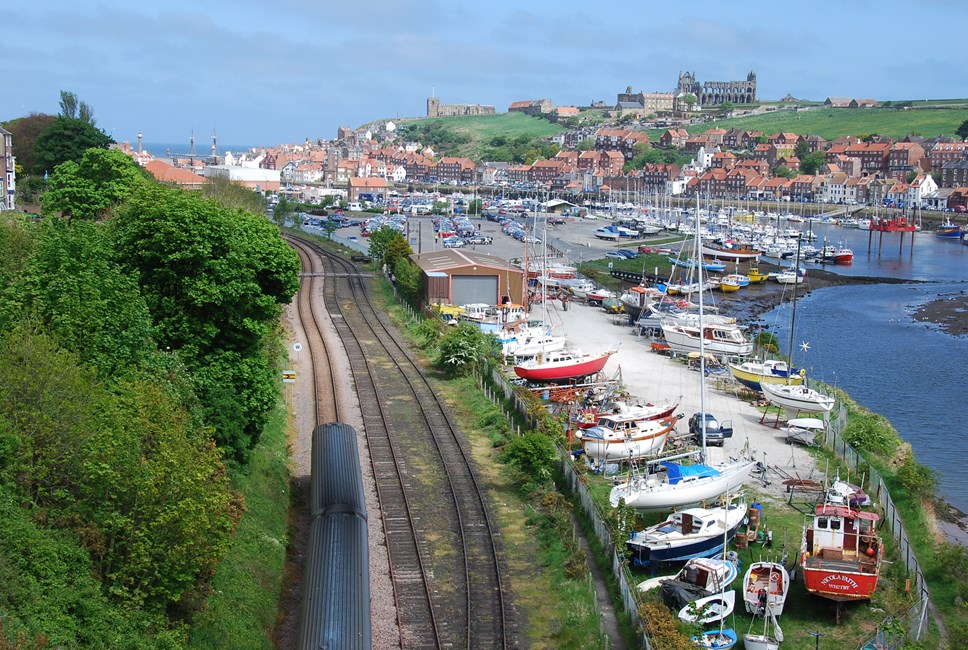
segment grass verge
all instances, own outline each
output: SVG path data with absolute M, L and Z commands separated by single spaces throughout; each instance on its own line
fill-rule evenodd
M 281 407 L 276 409 L 252 454 L 249 466 L 232 474 L 232 486 L 245 497 L 246 511 L 239 524 L 232 547 L 226 557 L 220 562 L 213 581 L 213 591 L 204 610 L 194 618 L 188 645 L 193 648 L 272 649 L 274 645 L 272 634 L 275 625 L 287 544 L 286 535 L 289 492 L 288 443 L 286 433 L 286 413 Z

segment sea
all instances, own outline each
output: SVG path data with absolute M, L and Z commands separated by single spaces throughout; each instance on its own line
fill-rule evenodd
M 847 245 L 855 252 L 852 266 L 824 265 L 823 269 L 847 276 L 864 276 L 911 280 L 900 284 L 853 284 L 820 288 L 797 300 L 793 342 L 794 363 L 807 369 L 809 376 L 843 389 L 859 404 L 888 418 L 904 440 L 912 445 L 917 460 L 938 472 L 940 494 L 952 505 L 968 513 L 968 440 L 968 395 L 963 394 L 968 384 L 968 337 L 951 336 L 933 325 L 915 321 L 912 316 L 918 307 L 936 298 L 968 292 L 968 246 L 957 240 L 938 238 L 932 232 L 905 233 L 902 244 L 900 233 L 874 233 L 832 225 L 813 223 L 819 249 L 825 236 L 830 243 Z M 761 322 L 777 335 L 782 351 L 788 352 L 792 305 L 785 303 L 762 316 Z M 811 263 L 803 263 L 807 271 L 805 284 L 808 289 Z
M 171 156 L 184 155 L 188 154 L 191 147 L 190 141 L 186 139 L 186 142 L 176 143 L 144 143 L 142 148 L 157 158 L 163 158 Z M 237 145 L 217 143 L 218 151 L 220 155 L 224 155 L 226 151 L 230 151 L 234 154 L 247 151 L 255 145 Z M 199 155 L 206 155 L 210 153 L 211 149 L 211 138 L 198 137 L 195 143 L 195 152 Z

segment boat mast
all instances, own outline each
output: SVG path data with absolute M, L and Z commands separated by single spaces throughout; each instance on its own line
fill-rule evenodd
M 699 196 L 697 191 L 697 206 L 695 218 L 696 231 L 695 236 L 695 258 L 698 262 L 696 269 L 698 281 L 699 305 L 699 317 L 698 321 L 700 366 L 700 410 L 701 432 L 701 443 L 702 451 L 699 457 L 702 463 L 706 463 L 706 439 L 707 429 L 705 399 L 705 354 L 704 331 L 704 293 L 700 236 Z
M 797 295 L 797 287 L 799 279 L 799 265 L 801 246 L 801 238 L 798 238 L 794 266 L 793 270 L 794 276 L 792 299 L 791 316 L 788 353 L 789 357 L 789 368 L 787 372 L 787 382 L 789 385 L 792 376 L 794 365 L 793 355 L 794 353 L 794 338 Z

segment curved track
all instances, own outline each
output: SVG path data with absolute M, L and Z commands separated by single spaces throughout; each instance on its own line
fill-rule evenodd
M 324 300 L 349 361 L 361 409 L 385 529 L 402 648 L 507 648 L 511 646 L 503 573 L 504 569 L 483 491 L 478 484 L 461 437 L 425 375 L 369 300 L 366 279 L 355 265 L 304 240 L 285 237 L 299 253 L 308 272 L 309 296 L 299 298 L 300 318 L 310 340 L 319 327 L 302 313 L 312 313 L 321 259 L 325 269 Z M 326 373 L 321 356 L 313 349 L 314 374 L 318 378 Z M 327 408 L 317 384 L 317 414 Z M 333 387 L 341 385 L 332 377 Z M 330 398 L 336 403 L 334 388 Z

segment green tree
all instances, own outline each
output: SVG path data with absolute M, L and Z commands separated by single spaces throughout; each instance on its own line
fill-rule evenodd
M 91 148 L 105 149 L 113 140 L 106 134 L 92 125 L 79 119 L 59 117 L 52 125 L 39 134 L 35 142 L 35 172 L 41 174 L 52 171 L 60 164 L 67 161 L 80 161 L 85 151 Z
M 596 140 L 592 136 L 584 139 L 579 142 L 576 148 L 579 151 L 591 151 L 595 149 Z
M 686 110 L 691 111 L 693 107 L 697 104 L 698 100 L 695 94 L 691 93 L 686 93 L 680 98 L 680 102 L 686 106 Z
M 801 163 L 800 168 L 803 174 L 811 174 L 811 175 L 819 173 L 824 169 L 827 164 L 826 155 L 821 151 L 817 151 L 813 152 L 810 152 L 800 159 Z
M 399 240 L 409 248 L 404 236 L 397 230 L 389 226 L 384 225 L 372 233 L 371 232 L 369 250 L 370 256 L 381 266 L 387 263 L 387 255 L 391 245 L 394 241 Z
M 420 296 L 422 272 L 419 266 L 413 263 L 408 258 L 398 258 L 393 267 L 393 274 L 396 280 L 396 286 L 403 295 L 412 305 L 416 305 Z
M 154 350 L 151 318 L 135 277 L 116 264 L 113 243 L 105 228 L 89 222 L 67 223 L 60 220 L 46 220 L 39 227 L 41 237 L 17 290 L 19 294 L 15 309 L 26 309 L 40 317 L 48 331 L 55 335 L 59 344 L 76 353 L 103 377 L 122 377 L 141 365 Z
M 796 176 L 796 172 L 792 170 L 788 167 L 784 165 L 779 165 L 774 168 L 774 175 L 778 177 L 782 177 L 790 179 Z
M 122 151 L 101 149 L 89 149 L 83 153 L 79 163 L 69 160 L 59 165 L 48 180 L 48 189 L 40 199 L 45 215 L 59 213 L 68 218 L 89 220 L 101 218 L 107 215 L 111 208 L 120 204 L 148 182 L 146 172 Z
M 467 209 L 467 213 L 470 215 L 480 215 L 482 211 L 482 199 L 476 198 L 471 200 L 468 204 Z
M 811 153 L 810 144 L 805 140 L 800 140 L 795 147 L 794 151 L 794 155 L 802 161 Z
M 718 106 L 718 112 L 719 116 L 724 118 L 729 116 L 735 109 L 735 105 L 731 102 L 726 101 L 728 102 L 724 102 Z
M 478 326 L 468 323 L 461 323 L 456 328 L 452 328 L 440 339 L 439 346 L 438 365 L 453 377 L 465 374 L 477 367 L 493 353 L 496 339 L 490 334 L 482 332 Z
M 216 431 L 215 437 L 236 460 L 244 460 L 251 444 L 257 440 L 273 405 L 277 391 L 266 348 L 267 337 L 276 326 L 282 305 L 288 304 L 298 287 L 299 257 L 282 241 L 276 228 L 265 219 L 241 210 L 230 210 L 191 193 L 160 186 L 150 186 L 137 194 L 113 219 L 118 257 L 129 271 L 137 273 L 141 290 L 155 324 L 155 336 L 159 346 L 177 351 L 199 384 L 198 392 L 204 403 L 233 394 L 244 416 L 244 432 Z
M 558 457 L 557 451 L 553 442 L 546 436 L 532 432 L 527 432 L 514 438 L 505 446 L 501 456 L 502 461 L 514 468 L 521 479 L 527 482 L 535 482 L 540 483 L 550 480 L 554 464 Z
M 395 269 L 400 260 L 404 260 L 409 259 L 409 256 L 413 254 L 413 249 L 402 234 L 397 231 L 397 236 L 391 238 L 387 244 L 386 250 L 382 258 L 387 267 L 391 269 Z
M 231 209 L 240 208 L 256 214 L 264 214 L 267 206 L 267 201 L 263 195 L 238 183 L 222 177 L 211 177 L 208 182 L 202 185 L 199 191 L 201 196 L 215 200 L 225 207 Z
M 77 95 L 73 92 L 61 90 L 60 93 L 60 117 L 72 119 L 78 119 L 94 127 L 96 122 L 93 116 L 94 112 L 92 107 L 85 102 L 79 99 Z
M 22 166 L 25 172 L 29 174 L 43 173 L 43 168 L 38 170 L 34 159 L 36 138 L 58 119 L 52 115 L 36 113 L 32 113 L 27 116 L 6 122 L 0 125 L 11 133 L 14 155 L 18 164 Z M 18 172 L 18 189 L 21 182 Z
M 285 224 L 286 220 L 292 216 L 296 210 L 295 204 L 288 199 L 285 195 L 280 197 L 278 202 L 273 208 L 273 219 L 275 223 L 281 227 Z
M 968 119 L 967 119 L 961 123 L 955 131 L 956 135 L 963 140 L 968 140 Z

